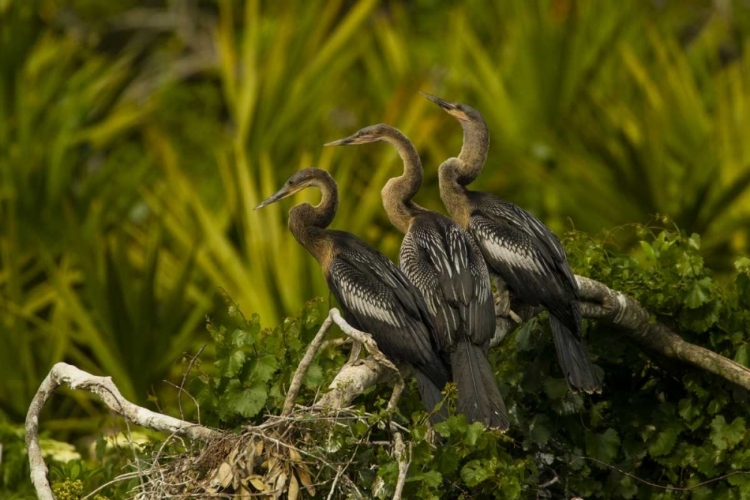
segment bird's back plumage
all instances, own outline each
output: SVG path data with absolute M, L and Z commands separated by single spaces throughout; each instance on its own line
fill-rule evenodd
M 325 271 L 329 288 L 345 312 L 346 319 L 359 329 L 372 335 L 381 351 L 393 361 L 410 363 L 430 381 L 439 392 L 450 379 L 449 370 L 438 354 L 433 338 L 434 327 L 427 307 L 419 291 L 393 263 L 383 255 L 349 233 L 332 230 L 333 246 L 333 255 Z
M 458 387 L 458 409 L 472 421 L 479 421 L 491 426 L 504 429 L 508 427 L 507 413 L 487 357 L 489 342 L 495 330 L 494 309 L 488 271 L 481 253 L 472 238 L 453 221 L 437 213 L 428 212 L 414 218 L 402 243 L 400 264 L 406 275 L 422 292 L 436 328 L 438 349 L 450 358 L 453 378 Z
M 551 318 L 551 327 L 561 367 L 571 388 L 588 392 L 601 391 L 601 380 L 595 370 L 581 341 L 581 317 L 578 302 L 580 295 L 575 277 L 567 262 L 566 254 L 558 238 L 532 214 L 510 203 L 505 202 L 485 193 L 472 192 L 470 196 L 471 210 L 469 230 L 476 240 L 491 270 L 501 278 L 517 298 L 526 303 L 534 305 L 540 304 L 549 310 Z

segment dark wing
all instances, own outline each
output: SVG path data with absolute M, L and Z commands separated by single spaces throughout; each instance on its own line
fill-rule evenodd
M 578 286 L 573 273 L 568 264 L 566 255 L 563 247 L 557 236 L 531 213 L 513 204 L 493 197 L 484 203 L 480 200 L 478 204 L 481 212 L 486 216 L 499 222 L 503 222 L 527 235 L 538 249 L 541 257 L 545 259 L 550 267 L 561 273 L 571 290 L 578 296 Z
M 541 304 L 564 297 L 563 289 L 553 263 L 544 252 L 528 234 L 504 222 L 493 220 L 475 212 L 470 220 L 469 228 L 489 265 L 522 300 Z
M 450 351 L 455 345 L 460 335 L 467 335 L 474 342 L 480 344 L 488 341 L 494 331 L 494 311 L 492 304 L 489 277 L 480 253 L 472 245 L 471 237 L 463 231 L 452 221 L 437 214 L 429 214 L 417 218 L 412 224 L 402 244 L 399 264 L 409 279 L 420 289 L 434 320 L 438 334 L 437 343 L 440 351 Z
M 507 223 L 497 221 L 476 213 L 470 218 L 469 228 L 491 269 L 499 275 L 515 295 L 523 301 L 532 304 L 542 304 L 577 332 L 578 321 L 571 303 L 577 296 L 576 290 L 572 290 L 565 275 L 559 272 L 556 264 L 537 243 L 533 237 Z
M 452 304 L 447 301 L 440 284 L 439 272 L 433 265 L 428 252 L 423 246 L 417 243 L 417 238 L 411 230 L 406 235 L 403 240 L 400 253 L 400 267 L 407 276 L 417 287 L 421 291 L 435 326 L 435 342 L 438 350 L 445 352 L 451 350 L 451 346 L 455 345 L 457 334 L 461 324 L 461 318 L 456 304 Z
M 396 266 L 380 253 L 363 245 L 345 245 L 338 250 L 328 266 L 327 281 L 330 289 L 348 316 L 353 318 L 360 329 L 372 335 L 382 352 L 392 360 L 411 363 L 428 376 L 440 388 L 448 381 L 448 373 L 433 345 L 429 322 L 425 322 L 423 317 L 428 315 L 427 308 L 416 289 Z
M 486 344 L 487 348 L 494 334 L 496 326 L 494 304 L 489 273 L 485 260 L 477 244 L 469 234 L 465 232 L 469 254 L 469 265 L 473 278 L 474 289 L 472 301 L 469 306 L 469 324 L 473 325 L 472 334 L 472 341 L 477 344 Z

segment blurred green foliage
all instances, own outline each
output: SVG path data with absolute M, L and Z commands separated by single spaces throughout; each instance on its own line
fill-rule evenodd
M 222 288 L 242 307 L 274 325 L 314 296 L 328 296 L 318 266 L 293 240 L 284 227 L 286 203 L 255 213 L 251 207 L 277 189 L 291 172 L 311 164 L 330 170 L 340 183 L 341 209 L 333 226 L 352 231 L 394 257 L 401 241 L 381 211 L 379 193 L 386 179 L 401 170 L 396 154 L 386 148 L 326 151 L 320 145 L 374 122 L 391 122 L 413 138 L 426 160 L 426 181 L 418 202 L 439 210 L 435 166 L 460 148 L 459 126 L 415 92 L 425 90 L 473 105 L 485 114 L 494 137 L 487 170 L 476 184 L 536 212 L 558 233 L 571 226 L 593 233 L 628 222 L 649 221 L 656 212 L 703 236 L 701 255 L 716 269 L 729 272 L 734 256 L 748 251 L 747 225 L 750 220 L 750 122 L 750 11 L 744 1 L 683 1 L 586 2 L 567 0 L 495 2 L 472 0 L 454 6 L 427 0 L 400 3 L 371 0 L 318 2 L 186 1 L 0 0 L 0 344 L 0 419 L 22 421 L 32 394 L 55 361 L 67 360 L 89 371 L 112 376 L 125 396 L 139 402 L 156 397 L 164 404 L 173 404 L 177 391 L 163 384 L 184 352 L 194 352 L 209 339 L 201 327 L 205 314 L 215 312 L 217 289 Z M 97 429 L 100 410 L 87 396 L 74 394 L 46 412 L 45 426 L 56 431 Z M 698 283 L 691 299 L 701 312 L 710 287 Z M 615 235 L 623 245 L 633 241 L 633 235 Z

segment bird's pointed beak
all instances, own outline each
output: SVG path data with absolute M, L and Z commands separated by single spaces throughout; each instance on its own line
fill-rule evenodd
M 449 112 L 455 109 L 455 104 L 425 92 L 419 91 L 419 94 L 433 102 L 439 106 L 443 109 Z
M 439 106 L 449 114 L 459 120 L 468 120 L 468 118 L 464 112 L 459 110 L 456 103 L 449 102 L 436 96 L 420 91 L 420 95 L 430 100 Z
M 269 197 L 256 206 L 253 210 L 257 210 L 267 206 L 275 202 L 292 195 L 299 190 L 291 190 L 285 186 L 281 188 L 278 192 Z
M 356 133 L 352 135 L 338 140 L 337 140 L 323 144 L 327 147 L 330 146 L 338 146 L 351 145 L 360 144 L 357 141 L 357 135 Z

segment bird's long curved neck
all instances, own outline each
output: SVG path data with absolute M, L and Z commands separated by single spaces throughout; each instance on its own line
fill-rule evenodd
M 309 184 L 319 188 L 322 193 L 322 198 L 319 204 L 314 206 L 307 203 L 296 206 L 290 211 L 289 228 L 296 240 L 320 261 L 327 249 L 326 238 L 326 229 L 331 223 L 336 213 L 338 202 L 337 185 L 331 180 L 317 179 Z
M 458 157 L 462 162 L 459 173 L 458 182 L 463 185 L 467 185 L 476 179 L 481 172 L 488 155 L 490 140 L 489 130 L 485 122 L 483 121 L 462 121 L 461 123 L 463 130 L 463 143 L 461 151 Z
M 404 170 L 402 175 L 389 180 L 381 193 L 383 200 L 384 207 L 393 225 L 402 232 L 406 233 L 411 221 L 422 208 L 415 204 L 412 199 L 420 189 L 423 178 L 423 170 L 421 160 L 416 149 L 411 141 L 399 131 L 394 130 L 383 139 L 396 148 L 403 162 Z
M 443 203 L 453 220 L 457 222 L 463 229 L 467 229 L 469 222 L 472 208 L 469 196 L 469 191 L 461 181 L 460 173 L 466 169 L 464 162 L 457 158 L 449 158 L 439 167 L 439 182 L 440 196 Z

